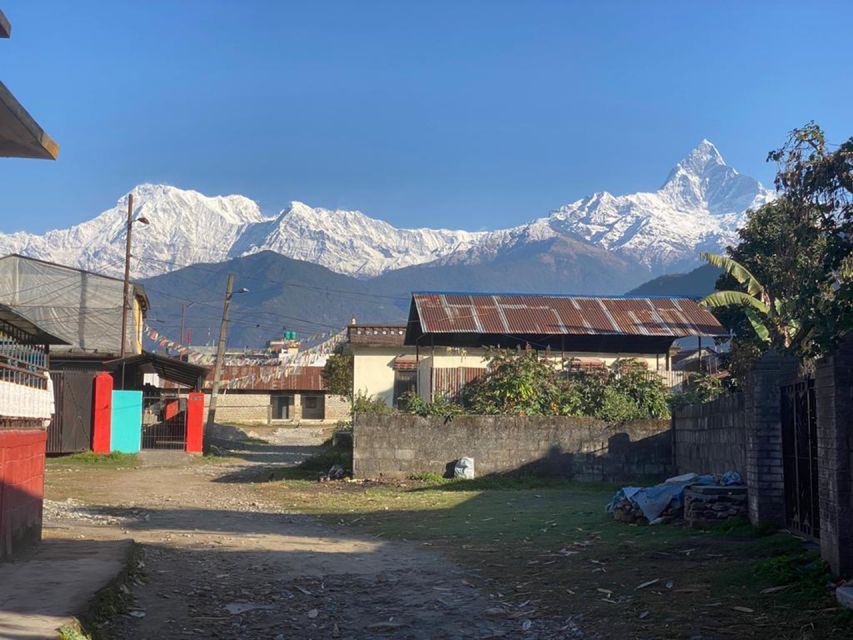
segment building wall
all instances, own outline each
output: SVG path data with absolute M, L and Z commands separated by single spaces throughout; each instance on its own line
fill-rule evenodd
M 270 419 L 273 396 L 288 395 L 293 398 L 293 402 L 290 406 L 290 418 L 286 421 L 273 421 L 282 424 L 301 423 L 303 419 L 302 394 L 298 392 L 270 391 L 249 392 L 227 392 L 218 396 L 216 418 L 218 422 L 253 423 L 269 423 Z M 326 394 L 324 399 L 325 409 L 325 416 L 321 422 L 332 423 L 348 419 L 350 410 L 349 400 L 343 397 Z M 210 395 L 206 392 L 205 396 L 206 410 Z M 313 396 L 321 392 L 310 392 Z M 307 417 L 304 421 L 310 421 Z
M 370 346 L 351 345 L 354 357 L 353 372 L 353 389 L 355 394 L 362 393 L 370 397 L 379 398 L 389 405 L 393 406 L 394 373 L 393 364 L 396 356 L 415 354 L 415 347 L 402 347 Z
M 456 416 L 449 422 L 442 417 L 358 415 L 354 427 L 354 476 L 364 478 L 402 478 L 417 473 L 431 472 L 444 475 L 460 457 L 474 457 L 476 475 L 515 473 L 555 476 L 592 481 L 619 481 L 641 478 L 663 478 L 672 471 L 671 422 L 658 420 L 637 421 L 616 425 L 592 418 L 562 417 Z
M 673 426 L 674 451 L 677 469 L 677 473 L 722 473 L 733 470 L 746 477 L 746 428 L 745 397 L 743 393 L 733 393 L 721 397 L 711 402 L 677 408 L 674 413 Z
M 41 536 L 45 457 L 46 431 L 42 429 L 0 429 L 0 559 L 5 559 L 29 545 L 40 540 Z

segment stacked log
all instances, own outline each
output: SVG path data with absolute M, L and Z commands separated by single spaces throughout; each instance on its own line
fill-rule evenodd
M 630 500 L 626 499 L 622 499 L 613 506 L 612 513 L 615 520 L 628 523 L 637 523 L 648 524 L 647 520 L 639 506 Z M 680 508 L 674 508 L 671 503 L 660 515 L 658 519 L 661 523 L 667 523 L 672 521 L 681 517 L 682 513 Z

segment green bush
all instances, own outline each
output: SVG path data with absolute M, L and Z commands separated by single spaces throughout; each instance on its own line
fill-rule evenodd
M 466 413 L 490 415 L 552 415 L 591 416 L 614 422 L 636 419 L 664 419 L 670 416 L 670 394 L 659 377 L 649 372 L 645 366 L 634 360 L 619 360 L 608 368 L 587 369 L 570 361 L 562 372 L 552 360 L 535 351 L 507 351 L 495 350 L 490 354 L 487 373 L 466 387 L 462 398 Z
M 382 399 L 374 396 L 369 396 L 360 390 L 354 397 L 352 405 L 352 410 L 353 414 L 388 415 L 395 413 L 395 410 L 387 405 Z
M 672 407 L 679 407 L 694 404 L 699 404 L 711 401 L 724 394 L 726 390 L 722 381 L 717 377 L 709 374 L 691 373 L 685 384 L 682 392 L 674 395 L 671 400 Z
M 415 392 L 409 391 L 400 397 L 400 406 L 404 412 L 424 416 L 439 416 L 458 415 L 464 412 L 464 408 L 458 403 L 453 402 L 442 395 L 431 402 L 427 402 Z

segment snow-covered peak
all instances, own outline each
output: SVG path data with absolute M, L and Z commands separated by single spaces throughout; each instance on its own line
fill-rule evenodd
M 736 240 L 736 230 L 744 222 L 744 211 L 773 199 L 773 193 L 751 178 L 729 167 L 711 141 L 703 140 L 675 165 L 660 190 L 616 196 L 604 190 L 560 207 L 549 215 L 512 228 L 485 232 L 397 227 L 357 210 L 328 209 L 293 200 L 276 216 L 265 217 L 255 201 L 240 195 L 212 196 L 163 184 L 141 184 L 133 189 L 136 216 L 145 216 L 151 223 L 134 228 L 132 273 L 137 277 L 155 275 L 197 262 L 215 262 L 269 249 L 289 257 L 314 262 L 340 273 L 368 278 L 393 269 L 439 261 L 456 264 L 479 262 L 519 246 L 545 246 L 550 239 L 564 237 L 583 241 L 644 263 L 654 274 L 697 265 L 699 250 L 717 251 Z M 39 235 L 22 232 L 0 235 L 0 254 L 15 252 L 114 275 L 123 272 L 127 199 L 126 193 L 109 209 L 85 223 Z
M 733 168 L 727 165 L 717 148 L 708 139 L 703 139 L 687 156 L 676 164 L 658 193 L 671 202 L 673 206 L 687 210 L 698 208 L 705 209 L 713 214 L 723 215 L 741 212 L 745 209 L 767 201 L 771 194 L 755 179 L 740 174 Z
M 292 258 L 314 262 L 335 271 L 363 277 L 376 276 L 388 270 L 430 262 L 471 246 L 485 234 L 476 232 L 426 229 L 399 229 L 384 221 L 372 218 L 357 210 L 334 210 L 313 207 L 294 200 L 274 219 L 251 225 L 231 249 L 230 256 L 244 255 L 265 250 L 272 250 Z

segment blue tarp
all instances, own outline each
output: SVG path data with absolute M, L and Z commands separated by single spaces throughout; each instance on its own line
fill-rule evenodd
M 627 499 L 638 506 L 647 520 L 651 522 L 658 518 L 670 505 L 676 510 L 682 508 L 684 492 L 687 487 L 693 485 L 720 485 L 728 486 L 741 483 L 741 476 L 736 472 L 730 471 L 719 477 L 710 474 L 700 475 L 692 473 L 670 478 L 661 484 L 645 488 L 629 486 L 619 490 L 607 506 L 607 510 L 611 511 L 621 501 Z

